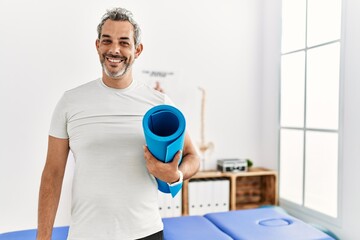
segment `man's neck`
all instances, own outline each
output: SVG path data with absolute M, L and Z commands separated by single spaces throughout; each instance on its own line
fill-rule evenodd
M 128 87 L 132 83 L 133 79 L 131 74 L 126 74 L 125 76 L 118 78 L 112 78 L 108 76 L 104 73 L 103 74 L 102 79 L 105 85 L 111 88 L 119 89 L 123 89 Z

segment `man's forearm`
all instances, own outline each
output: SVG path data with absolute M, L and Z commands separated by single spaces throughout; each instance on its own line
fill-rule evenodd
M 200 163 L 200 159 L 198 155 L 196 154 L 188 154 L 184 156 L 183 155 L 182 162 L 179 167 L 179 169 L 183 174 L 183 179 L 185 180 L 191 178 L 199 169 Z
M 52 231 L 56 214 L 59 202 L 61 191 L 63 176 L 50 173 L 45 171 L 47 170 L 45 169 L 42 176 L 40 190 L 39 194 L 38 217 L 38 229 L 37 240 L 50 240 L 51 238 Z

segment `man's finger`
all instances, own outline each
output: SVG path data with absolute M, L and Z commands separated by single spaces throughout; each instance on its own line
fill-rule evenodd
M 179 165 L 179 162 L 181 158 L 182 154 L 182 150 L 179 150 L 174 157 L 172 162 L 171 163 L 171 164 L 178 165 Z

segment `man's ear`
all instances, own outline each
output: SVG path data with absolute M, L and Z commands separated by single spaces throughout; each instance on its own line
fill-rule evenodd
M 95 43 L 96 47 L 97 51 L 99 48 L 100 40 L 98 39 L 97 38 Z
M 143 50 L 143 46 L 141 42 L 136 48 L 135 51 L 135 58 L 137 58 L 141 53 Z

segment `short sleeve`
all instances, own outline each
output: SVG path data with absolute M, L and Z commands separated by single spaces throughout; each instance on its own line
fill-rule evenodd
M 170 105 L 175 107 L 175 105 L 173 101 L 168 97 L 169 96 L 165 94 L 164 99 L 164 104 Z
M 65 93 L 57 104 L 54 110 L 52 117 L 50 126 L 49 135 L 57 138 L 68 139 L 69 137 L 67 130 L 67 111 L 66 106 L 67 106 L 65 97 Z

